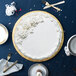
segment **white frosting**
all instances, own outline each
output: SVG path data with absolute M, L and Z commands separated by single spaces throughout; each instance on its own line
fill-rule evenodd
M 33 59 L 43 59 L 53 55 L 58 49 L 59 48 L 62 37 L 62 32 L 57 20 L 55 19 L 50 15 L 46 13 L 42 12 L 33 12 L 27 15 L 22 17 L 22 18 L 18 24 L 18 26 L 16 28 L 14 37 L 15 41 L 15 43 L 18 48 L 24 55 Z

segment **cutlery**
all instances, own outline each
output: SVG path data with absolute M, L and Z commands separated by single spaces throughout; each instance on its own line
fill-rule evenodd
M 4 73 L 14 66 L 18 61 L 17 59 L 13 64 L 4 70 L 3 73 Z
M 4 66 L 4 71 L 8 66 L 8 62 L 11 58 L 11 53 L 9 53 L 7 57 L 7 60 L 5 65 Z
M 60 8 L 56 7 L 55 6 L 55 5 L 59 5 L 65 3 L 65 1 L 63 1 L 53 4 L 49 4 L 48 2 L 44 1 L 41 2 L 46 5 L 43 9 L 46 9 L 52 7 L 58 11 L 62 11 Z

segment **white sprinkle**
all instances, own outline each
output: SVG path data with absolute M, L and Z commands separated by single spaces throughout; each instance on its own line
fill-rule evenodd
M 29 9 L 32 10 L 32 8 Z
M 71 22 L 74 23 L 74 21 Z
M 17 52 L 14 53 L 17 54 Z
M 67 17 L 68 16 L 65 16 L 65 20 Z
M 61 14 L 58 15 L 61 16 Z
M 35 8 L 35 3 L 34 6 Z
M 61 11 L 62 11 L 62 10 L 61 9 Z
M 64 69 L 66 66 L 67 65 L 63 65 Z
M 11 23 L 12 22 L 7 23 L 10 25 Z
M 11 50 L 10 47 L 9 50 Z

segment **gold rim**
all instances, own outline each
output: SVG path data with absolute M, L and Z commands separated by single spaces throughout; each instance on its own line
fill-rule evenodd
M 17 52 L 24 58 L 31 61 L 36 62 L 41 62 L 46 61 L 53 58 L 60 50 L 63 44 L 64 40 L 64 34 L 62 26 L 58 19 L 56 17 L 49 13 L 44 11 L 34 11 L 30 12 L 29 12 L 20 17 L 19 19 L 16 23 L 13 29 L 12 38 L 13 44 Z M 16 27 L 22 18 L 22 17 L 27 15 L 33 12 L 40 12 L 46 13 L 53 17 L 55 19 L 56 19 L 62 31 L 62 39 L 59 47 L 57 51 L 51 56 L 47 58 L 38 60 L 39 59 L 33 59 L 26 56 L 21 53 L 17 47 L 14 41 L 14 35 Z
M 7 41 L 8 37 L 8 31 L 6 27 L 2 24 L 0 24 L 0 27 L 1 25 L 4 29 L 6 33 L 7 37 L 5 37 L 5 38 L 1 43 L 0 41 L 0 45 L 1 45 Z

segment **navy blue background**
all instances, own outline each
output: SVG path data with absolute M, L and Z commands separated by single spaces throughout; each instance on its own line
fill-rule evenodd
M 7 42 L 5 44 L 1 45 L 0 46 L 0 59 L 2 58 L 6 58 L 7 55 L 9 55 L 7 54 L 11 52 L 12 53 L 12 57 L 10 61 L 14 61 L 13 62 L 16 60 L 19 60 L 20 63 L 24 64 L 24 66 L 22 70 L 16 73 L 11 74 L 8 76 L 28 76 L 28 70 L 31 65 L 35 63 L 30 61 L 29 61 L 23 58 L 18 54 L 14 48 L 12 41 L 12 30 L 16 21 L 24 14 L 31 11 L 38 10 L 43 10 L 42 6 L 43 8 L 43 6 L 41 2 L 41 0 L 0 0 L 0 23 L 4 24 L 7 27 L 9 31 L 9 38 Z M 66 56 L 64 50 L 64 46 L 66 45 L 67 41 L 69 38 L 71 36 L 75 34 L 76 34 L 76 0 L 65 0 L 66 2 L 67 3 L 57 6 L 60 7 L 62 10 L 62 12 L 57 12 L 55 9 L 51 8 L 44 10 L 45 11 L 46 11 L 52 14 L 58 18 L 62 25 L 65 33 L 65 38 L 63 46 L 59 53 L 52 59 L 48 61 L 44 62 L 42 62 L 46 67 L 47 65 L 47 67 L 49 71 L 49 76 L 76 76 L 76 74 L 74 70 L 72 69 L 76 68 L 76 57 L 72 56 L 68 57 Z M 5 15 L 5 4 L 9 4 L 13 1 L 17 2 L 16 3 L 17 10 L 18 9 L 20 9 L 21 7 L 22 11 L 17 14 L 19 15 L 14 14 L 16 15 L 9 17 Z M 62 1 L 60 0 L 46 0 L 50 3 L 55 3 L 59 1 Z M 8 24 L 11 23 L 11 25 Z

